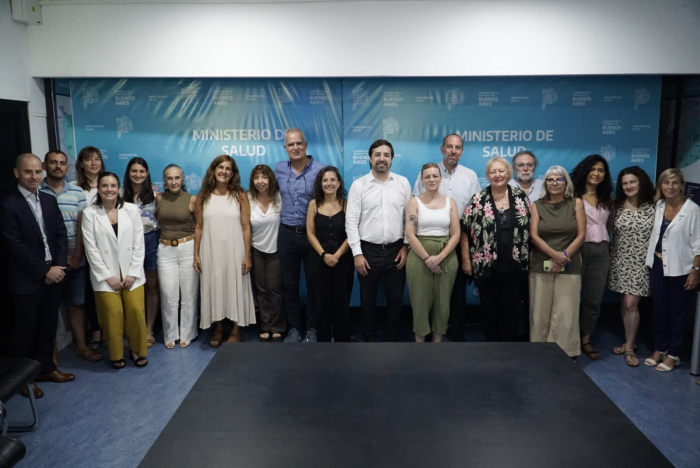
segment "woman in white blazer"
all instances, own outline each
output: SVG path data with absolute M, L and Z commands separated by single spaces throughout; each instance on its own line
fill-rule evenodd
M 134 204 L 124 202 L 119 193 L 119 178 L 115 173 L 105 172 L 98 177 L 98 192 L 94 204 L 84 210 L 82 218 L 82 230 L 86 256 L 91 264 L 90 277 L 95 296 L 98 318 L 106 339 L 113 367 L 119 369 L 125 367 L 123 342 L 125 335 L 129 343 L 130 358 L 138 368 L 148 365 L 147 354 L 144 296 L 145 273 L 143 266 L 145 252 L 143 228 L 139 210 Z
M 655 218 L 646 258 L 646 265 L 651 268 L 651 292 L 654 312 L 655 338 L 655 352 L 644 361 L 646 366 L 655 367 L 659 371 L 669 372 L 680 364 L 679 356 L 693 297 L 693 291 L 700 280 L 700 207 L 684 196 L 685 183 L 683 175 L 680 170 L 671 168 L 666 170 L 661 174 L 657 183 L 655 199 L 657 201 Z

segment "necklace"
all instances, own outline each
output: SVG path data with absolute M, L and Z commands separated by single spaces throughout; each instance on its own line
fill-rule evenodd
M 597 193 L 597 190 L 590 191 L 586 190 L 586 193 L 589 194 L 593 194 Z

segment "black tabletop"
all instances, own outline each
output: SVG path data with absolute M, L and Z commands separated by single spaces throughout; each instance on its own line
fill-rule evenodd
M 223 344 L 139 466 L 143 467 L 412 467 L 616 467 L 672 467 L 671 463 L 658 450 L 556 344 L 508 343 L 408 343 L 292 344 L 248 343 Z

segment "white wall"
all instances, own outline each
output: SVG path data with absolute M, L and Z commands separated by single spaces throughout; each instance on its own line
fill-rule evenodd
M 29 71 L 28 26 L 11 20 L 11 0 L 0 0 L 0 99 L 7 99 L 28 102 L 32 151 L 42 157 L 48 150 L 48 139 L 46 123 L 46 111 L 43 80 L 31 78 Z
M 700 3 L 696 0 L 490 0 L 468 0 L 460 1 L 396 1 L 224 4 L 141 4 L 43 5 L 44 25 L 29 28 L 29 62 L 32 76 L 55 77 L 163 77 L 434 76 L 600 74 L 655 74 L 700 73 Z
M 29 97 L 29 92 L 27 79 L 28 75 L 28 61 L 27 26 L 13 21 L 11 17 L 11 0 L 0 0 L 0 99 L 28 101 Z

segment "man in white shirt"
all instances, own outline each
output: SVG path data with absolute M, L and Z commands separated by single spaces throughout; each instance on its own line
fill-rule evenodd
M 377 341 L 376 310 L 376 300 L 379 286 L 383 281 L 387 306 L 386 341 L 397 341 L 399 319 L 401 311 L 405 277 L 405 266 L 408 248 L 404 243 L 404 217 L 405 209 L 411 196 L 410 184 L 405 177 L 390 172 L 394 153 L 392 144 L 385 140 L 377 140 L 370 146 L 369 153 L 370 173 L 354 181 L 349 191 L 346 218 L 346 230 L 360 284 L 363 338 L 367 342 Z
M 472 170 L 458 163 L 463 153 L 463 141 L 460 135 L 450 134 L 444 138 L 440 150 L 443 157 L 442 161 L 438 163 L 442 176 L 442 182 L 439 189 L 440 193 L 455 200 L 460 218 L 473 195 L 481 190 L 477 174 Z M 448 338 L 453 341 L 464 341 L 466 305 L 466 297 L 467 277 L 461 266 L 461 249 L 458 244 L 456 251 L 459 262 L 459 267 L 452 292 L 450 308 L 450 327 L 448 333 Z M 413 195 L 417 196 L 425 192 L 425 188 L 421 182 L 419 173 L 414 186 Z
M 534 154 L 530 151 L 525 150 L 517 153 L 513 159 L 513 165 L 515 170 L 514 174 L 514 178 L 508 182 L 511 186 L 520 188 L 528 197 L 531 206 L 536 201 L 540 199 L 543 194 L 543 180 L 534 178 L 534 175 L 538 162 Z

